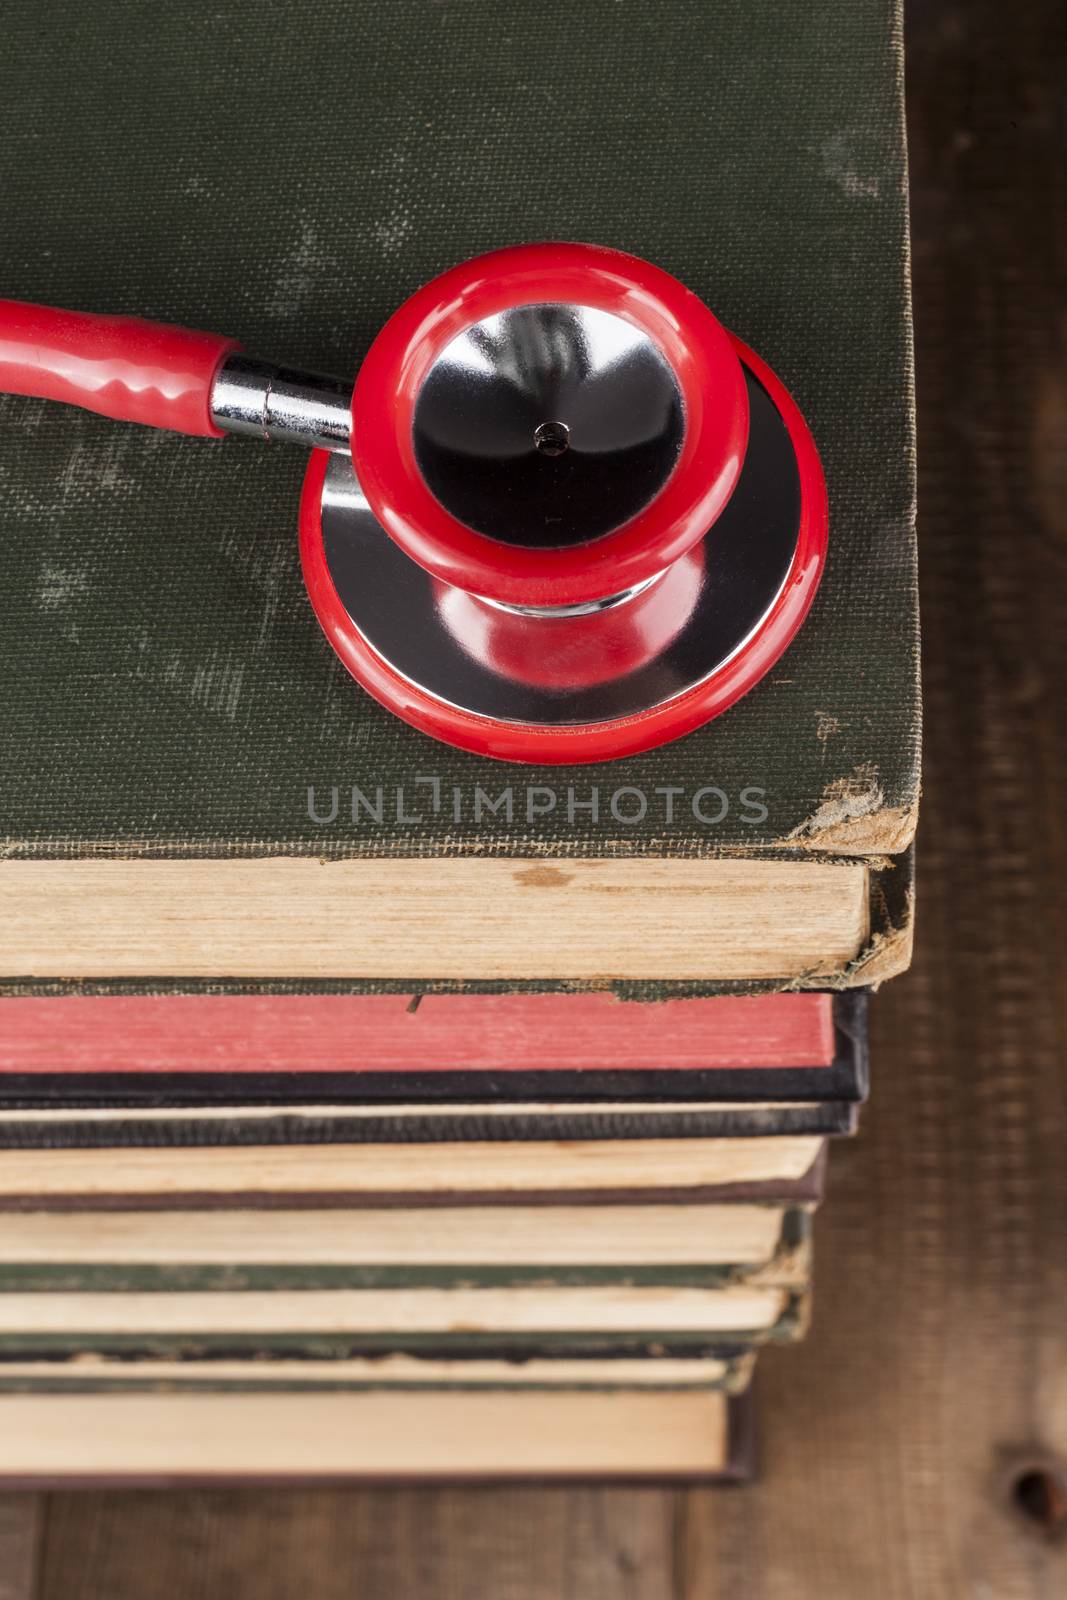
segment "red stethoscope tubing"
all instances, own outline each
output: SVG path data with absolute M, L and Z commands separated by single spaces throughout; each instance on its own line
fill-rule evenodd
M 237 341 L 221 336 L 125 316 L 111 316 L 65 310 L 10 300 L 0 300 L 0 391 L 68 403 L 111 418 L 200 436 L 223 437 L 211 416 L 212 385 L 222 360 L 241 347 Z

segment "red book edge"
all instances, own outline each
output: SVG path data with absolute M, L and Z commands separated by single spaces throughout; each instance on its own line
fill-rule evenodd
M 0 1073 L 322 1072 L 617 1070 L 818 1067 L 832 1064 L 835 1044 L 831 994 L 810 992 L 624 1003 L 609 995 L 253 995 L 73 996 L 0 999 Z

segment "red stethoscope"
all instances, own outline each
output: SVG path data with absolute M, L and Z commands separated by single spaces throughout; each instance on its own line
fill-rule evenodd
M 0 390 L 64 401 L 114 418 L 216 438 L 228 432 L 301 443 L 312 449 L 300 507 L 300 552 L 308 594 L 329 642 L 359 684 L 406 722 L 450 744 L 501 759 L 543 763 L 595 762 L 643 751 L 691 731 L 725 710 L 768 672 L 804 621 L 825 564 L 828 515 L 824 475 L 806 423 L 780 380 L 674 277 L 636 257 L 599 247 L 560 243 L 513 247 L 473 258 L 421 287 L 387 322 L 350 383 L 305 374 L 247 357 L 232 339 L 136 320 L 0 301 Z

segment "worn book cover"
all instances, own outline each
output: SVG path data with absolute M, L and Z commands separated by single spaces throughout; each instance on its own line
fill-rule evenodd
M 368 1147 L 317 1146 L 251 1151 L 242 1147 L 93 1151 L 61 1150 L 7 1150 L 0 1166 L 0 1215 L 29 1213 L 254 1210 L 268 1216 L 278 1211 L 448 1207 L 666 1204 L 687 1205 L 733 1202 L 817 1204 L 824 1194 L 827 1144 L 822 1137 L 778 1138 L 758 1140 L 654 1142 L 651 1152 L 639 1142 L 581 1147 L 512 1144 L 500 1147 L 437 1145 L 428 1152 L 432 1160 L 404 1161 L 405 1147 L 385 1148 L 383 1161 L 368 1161 Z
M 168 1360 L 82 1352 L 38 1355 L 27 1359 L 0 1357 L 0 1393 L 131 1393 L 144 1392 L 233 1393 L 387 1391 L 446 1389 L 476 1392 L 490 1390 L 617 1390 L 623 1387 L 697 1391 L 718 1390 L 731 1395 L 743 1393 L 751 1383 L 757 1351 L 728 1348 L 715 1355 L 662 1357 L 654 1352 L 621 1357 L 579 1356 L 564 1358 L 527 1352 L 492 1355 L 449 1352 L 441 1355 L 425 1349 L 411 1354 L 293 1358 L 256 1348 L 234 1356 L 201 1355 Z
M 907 853 L 916 821 L 919 740 L 911 354 L 899 4 L 894 0 L 829 0 L 815 8 L 596 0 L 566 12 L 565 41 L 540 9 L 481 1 L 414 9 L 353 0 L 343 18 L 348 44 L 295 9 L 270 12 L 241 0 L 210 16 L 139 4 L 12 12 L 0 61 L 0 292 L 11 297 L 213 327 L 314 369 L 351 373 L 387 315 L 426 278 L 479 250 L 538 237 L 592 240 L 647 256 L 681 278 L 777 370 L 805 411 L 827 472 L 831 505 L 830 564 L 809 620 L 776 668 L 726 715 L 676 743 L 604 766 L 569 768 L 497 764 L 438 744 L 392 718 L 349 680 L 311 617 L 295 545 L 301 452 L 156 434 L 32 399 L 0 398 L 4 581 L 0 594 L 0 678 L 4 684 L 2 970 L 9 994 L 96 987 L 283 986 L 410 991 L 417 948 L 375 961 L 348 926 L 336 962 L 212 968 L 196 935 L 213 897 L 188 890 L 184 941 L 138 969 L 135 914 L 123 955 L 113 899 L 146 863 L 288 864 L 286 882 L 310 883 L 299 864 L 323 863 L 315 886 L 359 863 L 417 863 L 431 889 L 440 864 L 507 862 L 514 951 L 531 908 L 584 861 L 605 872 L 637 863 L 830 866 L 865 895 L 869 912 L 830 948 L 765 968 L 624 961 L 553 966 L 553 938 L 538 931 L 533 956 L 491 973 L 467 962 L 451 922 L 418 965 L 419 989 L 578 984 L 649 996 L 689 988 L 871 984 L 902 969 L 911 945 Z M 67 934 L 38 941 L 33 909 L 61 870 L 101 868 L 69 889 Z M 671 923 L 670 894 L 649 885 L 662 922 Z
M 288 1110 L 249 1109 L 239 1106 L 198 1111 L 140 1110 L 103 1118 L 99 1110 L 62 1111 L 54 1115 L 6 1113 L 0 1120 L 0 1150 L 136 1150 L 233 1147 L 254 1151 L 287 1146 L 318 1147 L 420 1146 L 424 1157 L 444 1145 L 504 1145 L 559 1140 L 571 1142 L 785 1138 L 798 1135 L 847 1136 L 857 1131 L 858 1113 L 855 1103 L 832 1100 L 808 1103 L 740 1103 L 733 1105 L 638 1103 L 620 1105 L 515 1104 L 504 1107 L 458 1104 L 445 1107 L 413 1106 L 393 1109 L 295 1106 Z
M 571 1250 L 534 1240 L 529 1248 L 515 1238 L 510 1249 L 480 1250 L 464 1243 L 461 1217 L 451 1255 L 411 1247 L 389 1258 L 369 1240 L 345 1259 L 338 1250 L 332 1259 L 309 1258 L 298 1241 L 288 1254 L 282 1246 L 265 1259 L 237 1249 L 227 1258 L 217 1251 L 207 1258 L 192 1239 L 184 1252 L 161 1244 L 158 1255 L 106 1247 L 107 1227 L 101 1228 L 102 1244 L 91 1252 L 56 1238 L 52 1248 L 20 1249 L 24 1221 L 0 1229 L 0 1295 L 171 1294 L 237 1293 L 295 1295 L 299 1305 L 301 1293 L 368 1290 L 622 1287 L 720 1289 L 739 1285 L 802 1288 L 811 1273 L 811 1211 L 791 1206 L 779 1212 L 770 1208 L 756 1254 L 740 1227 L 731 1227 L 730 1208 L 723 1207 L 724 1221 L 708 1223 L 702 1251 L 672 1248 L 670 1237 L 627 1244 L 625 1237 Z M 631 1218 L 623 1211 L 617 1225 L 624 1231 Z
M 583 1105 L 630 1107 L 667 1103 L 760 1109 L 829 1102 L 862 1103 L 868 1088 L 867 993 L 857 990 L 665 1001 L 654 1007 L 623 1006 L 607 995 L 385 996 L 152 996 L 36 998 L 0 1001 L 0 1143 L 26 1141 L 38 1111 L 56 1131 L 61 1111 L 111 1111 L 112 1131 L 97 1118 L 99 1140 L 114 1139 L 124 1110 L 236 1113 L 254 1107 L 386 1107 Z
M 361 1329 L 309 1326 L 297 1310 L 288 1329 L 280 1312 L 270 1327 L 250 1312 L 243 1323 L 227 1307 L 215 1313 L 223 1325 L 213 1325 L 209 1307 L 201 1312 L 190 1297 L 155 1308 L 154 1319 L 144 1315 L 144 1305 L 121 1295 L 103 1296 L 111 1325 L 102 1326 L 89 1297 L 61 1297 L 65 1303 L 53 1310 L 40 1294 L 40 1320 L 36 1324 L 21 1301 L 12 1301 L 10 1326 L 0 1330 L 0 1363 L 72 1359 L 79 1355 L 136 1361 L 243 1360 L 252 1352 L 264 1359 L 326 1361 L 402 1357 L 523 1360 L 696 1359 L 797 1341 L 806 1335 L 810 1314 L 810 1291 L 783 1289 L 736 1299 L 736 1319 L 725 1302 L 717 1309 L 705 1295 L 702 1325 L 679 1328 L 666 1317 L 661 1325 L 654 1315 L 630 1327 L 569 1326 L 490 1328 L 478 1324 L 449 1331 L 441 1327 Z M 514 1315 L 529 1314 L 516 1289 L 507 1292 Z

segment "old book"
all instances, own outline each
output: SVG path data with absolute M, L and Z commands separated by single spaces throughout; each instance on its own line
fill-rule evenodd
M 702 1199 L 710 1190 L 763 1185 L 769 1196 L 813 1171 L 825 1144 L 816 1134 L 773 1137 L 599 1139 L 579 1142 L 497 1141 L 246 1146 L 132 1146 L 116 1148 L 7 1149 L 0 1161 L 0 1208 L 20 1204 L 34 1210 L 51 1200 L 87 1202 L 150 1200 L 177 1207 L 197 1196 L 247 1205 L 252 1195 L 325 1200 L 343 1197 L 346 1203 L 384 1199 L 454 1203 L 457 1197 L 495 1199 L 538 1196 L 687 1195 Z
M 0 1001 L 0 1148 L 82 1148 L 511 1140 L 746 1137 L 850 1133 L 867 1086 L 866 994 L 774 994 L 622 1004 L 605 995 L 429 996 L 414 1004 L 398 996 L 73 997 Z M 345 1062 L 345 1071 L 319 1071 L 326 1062 Z
M 744 1345 L 796 1335 L 811 1275 L 810 1232 L 805 1213 L 789 1213 L 765 1258 L 736 1264 L 720 1260 L 721 1248 L 710 1234 L 701 1260 L 678 1260 L 679 1251 L 632 1244 L 623 1260 L 624 1240 L 616 1236 L 614 1260 L 556 1263 L 550 1246 L 534 1247 L 532 1263 L 513 1247 L 513 1260 L 483 1264 L 469 1247 L 457 1261 L 428 1262 L 409 1249 L 408 1260 L 381 1262 L 385 1240 L 377 1246 L 377 1261 L 309 1265 L 302 1259 L 251 1272 L 240 1264 L 92 1262 L 68 1263 L 49 1273 L 16 1262 L 0 1266 L 0 1350 L 9 1360 L 35 1349 L 102 1351 L 258 1344 L 261 1352 L 324 1340 L 336 1349 L 394 1350 L 428 1339 L 443 1350 L 559 1341 L 669 1342 L 674 1339 Z
M 752 1329 L 589 1329 L 485 1330 L 339 1331 L 331 1328 L 222 1330 L 140 1326 L 134 1329 L 16 1328 L 0 1333 L 0 1369 L 25 1363 L 130 1362 L 210 1363 L 261 1362 L 264 1373 L 278 1363 L 352 1363 L 403 1361 L 495 1361 L 512 1366 L 529 1362 L 730 1361 L 770 1344 L 789 1344 L 804 1337 L 810 1320 L 811 1288 L 788 1294 L 775 1320 Z
M 827 980 L 859 962 L 870 938 L 868 872 L 861 863 L 718 860 L 567 861 L 566 870 L 526 858 L 502 861 L 444 855 L 423 859 L 236 859 L 126 860 L 94 855 L 86 859 L 8 859 L 0 865 L 0 961 L 11 976 L 162 978 L 177 972 L 192 978 L 365 978 L 570 980 L 639 979 Z
M 292 1339 L 368 1340 L 384 1349 L 414 1337 L 468 1350 L 474 1341 L 553 1338 L 646 1340 L 696 1336 L 730 1344 L 783 1336 L 811 1279 L 810 1218 L 802 1210 L 784 1213 L 765 1253 L 748 1240 L 748 1260 L 732 1261 L 729 1240 L 708 1229 L 701 1254 L 680 1248 L 642 1217 L 628 1240 L 629 1209 L 610 1213 L 617 1230 L 606 1239 L 605 1216 L 597 1216 L 601 1240 L 580 1240 L 593 1231 L 585 1219 L 575 1221 L 579 1238 L 563 1249 L 558 1223 L 527 1245 L 512 1233 L 511 1246 L 486 1263 L 479 1249 L 480 1235 L 493 1231 L 484 1217 L 469 1243 L 449 1244 L 462 1229 L 463 1215 L 427 1219 L 427 1241 L 419 1246 L 388 1213 L 380 1236 L 366 1220 L 351 1252 L 335 1248 L 333 1261 L 308 1263 L 298 1243 L 289 1261 L 278 1246 L 269 1265 L 197 1260 L 194 1246 L 180 1262 L 114 1260 L 97 1248 L 96 1259 L 47 1265 L 18 1259 L 23 1218 L 8 1227 L 14 1261 L 0 1260 L 0 1347 L 9 1353 L 41 1339 L 56 1347 L 106 1348 L 162 1340 L 242 1343 Z M 47 1218 L 28 1237 L 59 1234 L 65 1219 Z M 388 1250 L 391 1238 L 407 1238 L 407 1249 Z M 435 1231 L 445 1259 L 431 1249 Z
M 436 1105 L 614 1103 L 688 1102 L 769 1105 L 863 1101 L 867 1091 L 866 993 L 858 990 L 666 1000 L 653 1004 L 621 1003 L 607 995 L 275 995 L 73 996 L 0 1000 L 0 1137 L 10 1113 L 38 1109 L 218 1107 L 231 1116 L 252 1106 Z
M 177 1209 L 200 1218 L 212 1213 L 235 1211 L 261 1216 L 265 1227 L 270 1225 L 264 1213 L 379 1211 L 417 1207 L 464 1210 L 471 1207 L 498 1208 L 520 1204 L 538 1213 L 570 1204 L 604 1208 L 651 1203 L 674 1207 L 721 1204 L 793 1205 L 816 1207 L 823 1198 L 827 1161 L 827 1141 L 823 1141 L 814 1161 L 798 1178 L 771 1178 L 710 1185 L 664 1185 L 648 1189 L 617 1187 L 565 1189 L 409 1191 L 275 1190 L 154 1192 L 150 1190 L 94 1193 L 79 1188 L 38 1194 L 0 1192 L 0 1215 L 106 1215 L 164 1213 Z
M 144 1211 L 0 1214 L 0 1291 L 102 1287 L 270 1288 L 331 1287 L 385 1282 L 399 1274 L 428 1284 L 457 1278 L 506 1281 L 520 1267 L 527 1278 L 550 1273 L 557 1282 L 573 1272 L 576 1281 L 610 1275 L 629 1278 L 654 1266 L 661 1273 L 709 1272 L 709 1263 L 720 1263 L 719 1272 L 763 1266 L 806 1234 L 807 1208 L 768 1203 L 729 1203 L 455 1207 L 274 1211 L 268 1220 L 258 1211 Z
M 297 1359 L 260 1350 L 242 1360 L 202 1355 L 166 1360 L 82 1351 L 35 1359 L 12 1359 L 0 1352 L 0 1393 L 173 1392 L 265 1393 L 295 1391 L 306 1393 L 386 1389 L 527 1390 L 657 1388 L 743 1393 L 751 1381 L 756 1357 L 755 1349 L 718 1355 L 552 1357 L 532 1355 L 516 1358 L 435 1354 L 431 1352 L 353 1357 Z
M 0 1398 L 0 1480 L 25 1486 L 101 1480 L 133 1483 L 359 1479 L 606 1479 L 617 1480 L 700 1479 L 744 1476 L 750 1470 L 752 1434 L 746 1395 L 731 1398 L 717 1391 L 621 1389 L 603 1393 L 498 1391 L 480 1394 L 452 1390 L 349 1394 L 7 1394 Z
M 0 272 L 7 295 L 220 326 L 254 346 L 349 370 L 390 311 L 434 271 L 492 243 L 561 233 L 629 247 L 671 269 L 770 361 L 801 402 L 827 469 L 832 517 L 829 568 L 810 618 L 780 664 L 726 715 L 673 745 L 601 768 L 519 768 L 452 751 L 399 724 L 348 681 L 313 622 L 301 586 L 294 534 L 300 459 L 280 448 L 146 436 L 91 416 L 14 398 L 3 402 L 6 558 L 0 608 L 5 740 L 0 897 L 0 968 L 11 994 L 116 982 L 147 989 L 324 984 L 354 990 L 571 985 L 610 988 L 849 986 L 881 981 L 907 964 L 911 921 L 907 865 L 918 793 L 913 440 L 899 17 L 894 0 L 775 11 L 773 50 L 760 49 L 747 11 L 673 7 L 650 32 L 648 7 L 623 0 L 607 27 L 626 47 L 606 49 L 602 9 L 571 9 L 566 52 L 536 9 L 512 8 L 507 46 L 521 77 L 444 24 L 426 51 L 423 13 L 356 0 L 345 20 L 383 45 L 336 68 L 334 40 L 292 12 L 273 23 L 271 58 L 255 73 L 254 103 L 286 102 L 294 53 L 318 88 L 316 117 L 289 119 L 288 171 L 317 171 L 328 125 L 332 171 L 344 173 L 342 239 L 336 196 L 279 179 L 259 140 L 231 140 L 220 171 L 214 110 L 215 40 L 209 28 L 147 64 L 138 30 L 89 29 L 74 56 L 47 31 L 0 63 L 0 97 L 17 124 L 63 127 L 77 86 L 100 78 L 142 84 L 144 94 L 106 103 L 106 207 L 62 144 L 0 148 L 6 206 Z M 143 161 L 144 104 L 166 77 L 168 101 L 190 107 L 172 183 Z M 55 218 L 78 216 L 77 248 L 42 248 L 41 192 Z M 649 51 L 671 75 L 670 123 Z M 401 131 L 390 120 L 398 103 L 420 107 Z M 558 184 L 578 150 L 582 181 Z M 709 58 L 714 58 L 715 115 L 708 115 Z M 783 133 L 766 158 L 770 116 Z
M 289 1290 L 173 1290 L 4 1293 L 0 1300 L 0 1341 L 40 1337 L 67 1341 L 180 1337 L 243 1340 L 284 1336 L 384 1339 L 450 1335 L 460 1344 L 477 1337 L 541 1336 L 662 1337 L 694 1335 L 724 1341 L 757 1337 L 772 1331 L 808 1284 L 808 1262 L 798 1262 L 785 1269 L 788 1281 L 781 1284 L 756 1279 L 723 1286 L 627 1283 L 553 1284 L 547 1272 L 543 1282 L 480 1287 Z
M 729 1104 L 708 1106 L 700 1103 L 666 1104 L 657 1101 L 646 1104 L 484 1105 L 366 1107 L 296 1106 L 284 1110 L 235 1106 L 173 1110 L 135 1109 L 119 1113 L 97 1109 L 62 1110 L 45 1116 L 41 1111 L 0 1111 L 0 1150 L 150 1148 L 319 1146 L 401 1142 L 429 1146 L 445 1143 L 631 1140 L 763 1138 L 802 1135 L 850 1135 L 858 1124 L 857 1106 L 847 1102 Z

